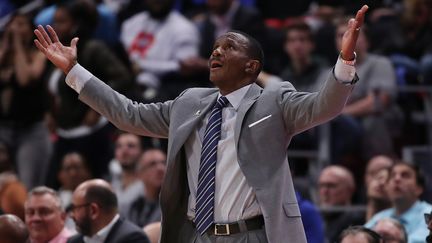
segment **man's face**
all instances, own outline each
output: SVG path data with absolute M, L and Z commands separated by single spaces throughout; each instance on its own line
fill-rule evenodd
M 116 142 L 115 154 L 115 158 L 119 161 L 120 165 L 124 168 L 134 168 L 137 161 L 138 160 L 141 153 L 141 150 L 139 138 L 137 136 L 130 134 L 124 134 L 120 135 Z
M 85 165 L 81 157 L 77 154 L 73 153 L 73 154 L 66 155 L 62 162 L 62 166 L 59 174 L 59 178 L 63 188 L 73 191 L 78 185 L 87 180 L 90 179 L 90 173 L 88 169 Z
M 76 230 L 82 234 L 86 236 L 91 236 L 92 234 L 92 220 L 90 216 L 90 204 L 84 200 L 84 192 L 80 190 L 76 190 L 73 194 L 72 201 L 72 207 L 70 213 L 70 215 L 74 221 L 76 226 Z
M 387 190 L 390 200 L 394 203 L 400 201 L 406 202 L 410 202 L 414 203 L 419 197 L 423 191 L 421 186 L 417 185 L 416 178 L 416 173 L 413 169 L 406 165 L 402 164 L 398 164 L 393 167 L 390 173 L 389 180 L 387 186 Z
M 398 243 L 403 242 L 403 232 L 400 231 L 395 225 L 390 222 L 385 220 L 381 220 L 374 226 L 373 230 L 379 234 L 383 239 L 385 243 Z
M 52 195 L 48 194 L 41 195 L 32 195 L 29 199 L 25 204 L 25 222 L 29 230 L 31 241 L 42 242 L 47 242 L 59 234 L 63 229 L 66 215 L 61 209 L 61 205 L 55 199 Z
M 140 159 L 138 169 L 139 167 L 139 175 L 141 179 L 146 186 L 150 186 L 154 188 L 160 188 L 162 184 L 165 175 L 166 167 L 166 156 L 162 151 L 158 150 L 151 150 L 145 152 Z
M 335 206 L 346 205 L 350 203 L 351 198 L 352 194 L 351 190 L 348 185 L 347 181 L 342 177 L 330 170 L 327 170 L 322 173 L 319 179 L 318 185 L 319 189 L 319 197 L 321 206 Z
M 367 186 L 367 196 L 368 198 L 372 198 L 374 199 L 388 202 L 389 201 L 386 189 L 386 184 L 388 180 L 389 176 L 389 171 L 386 169 L 382 169 L 382 170 L 376 173 L 374 177 L 371 178 L 368 185 Z
M 313 49 L 313 44 L 310 36 L 308 32 L 296 29 L 292 29 L 287 33 L 285 45 L 285 50 L 286 52 L 292 60 L 302 60 L 307 59 L 310 55 Z
M 369 161 L 366 169 L 365 178 L 365 183 L 367 187 L 369 183 L 377 174 L 379 172 L 383 169 L 388 169 L 392 166 L 393 162 L 391 159 L 385 156 L 376 156 Z
M 247 54 L 248 44 L 248 40 L 242 35 L 238 33 L 228 32 L 217 39 L 214 45 L 212 53 L 209 60 L 210 74 L 210 79 L 217 87 L 226 86 L 235 86 L 246 78 L 247 74 L 245 70 L 246 64 L 250 59 Z

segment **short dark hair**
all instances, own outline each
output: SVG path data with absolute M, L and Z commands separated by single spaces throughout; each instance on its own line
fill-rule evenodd
M 88 187 L 84 196 L 84 200 L 85 199 L 87 203 L 96 203 L 103 211 L 107 213 L 111 213 L 117 210 L 118 205 L 117 198 L 114 192 L 108 188 L 103 186 L 97 185 L 93 185 Z
M 400 160 L 399 160 L 394 163 L 394 164 L 390 169 L 390 174 L 396 166 L 402 165 L 406 166 L 410 168 L 415 172 L 416 180 L 416 184 L 424 189 L 425 187 L 426 180 L 424 175 L 422 171 L 420 169 L 418 165 L 410 163 Z
M 344 230 L 342 232 L 339 237 L 339 241 L 337 242 L 342 242 L 342 241 L 346 236 L 350 235 L 365 234 L 369 243 L 380 243 L 381 241 L 381 236 L 377 233 L 374 231 L 363 226 L 357 225 L 355 226 L 351 226 Z
M 306 33 L 310 41 L 314 41 L 312 30 L 310 26 L 306 23 L 303 21 L 297 21 L 285 27 L 285 32 L 284 30 L 285 36 L 285 42 L 287 39 L 287 37 L 290 32 L 294 30 L 300 31 Z
M 260 43 L 254 38 L 250 35 L 244 32 L 236 30 L 233 30 L 229 32 L 237 33 L 243 36 L 248 40 L 247 53 L 248 57 L 259 61 L 260 63 L 260 67 L 257 74 L 262 70 L 264 63 L 264 52 Z

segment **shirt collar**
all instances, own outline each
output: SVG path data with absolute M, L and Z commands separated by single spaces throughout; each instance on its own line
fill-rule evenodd
M 249 84 L 226 95 L 225 97 L 227 98 L 231 105 L 237 112 L 237 110 L 240 105 L 240 103 L 244 97 L 251 86 L 251 84 Z M 219 92 L 218 98 L 222 96 Z
M 114 225 L 118 220 L 119 218 L 119 214 L 117 214 L 111 221 L 110 223 L 100 230 L 95 234 L 91 237 L 84 236 L 84 242 L 87 243 L 103 243 L 106 239 L 109 233 Z

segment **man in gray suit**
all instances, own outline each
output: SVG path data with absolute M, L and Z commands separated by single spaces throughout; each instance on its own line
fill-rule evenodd
M 76 46 L 78 38 L 73 39 L 69 48 L 59 42 L 54 30 L 47 26 L 50 36 L 41 25 L 35 32 L 37 36 L 36 45 L 54 64 L 68 74 L 66 82 L 79 93 L 79 99 L 106 117 L 120 129 L 145 136 L 168 137 L 167 171 L 160 198 L 162 213 L 162 225 L 161 242 L 285 242 L 302 243 L 306 241 L 286 154 L 287 148 L 292 136 L 335 117 L 343 108 L 356 80 L 354 63 L 355 59 L 354 49 L 359 31 L 368 7 L 364 6 L 350 22 L 344 37 L 342 52 L 333 71 L 320 91 L 316 93 L 297 92 L 289 82 L 268 83 L 264 89 L 254 83 L 261 69 L 263 55 L 258 43 L 247 35 L 237 32 L 228 32 L 217 39 L 209 61 L 210 79 L 218 88 L 195 88 L 186 90 L 174 100 L 162 103 L 138 104 L 115 92 L 77 63 Z

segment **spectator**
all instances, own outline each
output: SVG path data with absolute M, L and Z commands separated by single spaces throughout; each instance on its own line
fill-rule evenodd
M 308 200 L 303 199 L 297 191 L 296 193 L 298 202 L 306 237 L 308 243 L 321 243 L 325 242 L 324 229 L 324 224 L 320 214 L 317 208 L 313 203 Z
M 58 184 L 55 180 L 60 167 L 60 162 L 65 154 L 71 152 L 79 152 L 87 159 L 93 176 L 100 177 L 107 174 L 109 161 L 112 157 L 112 129 L 107 120 L 99 115 L 86 105 L 76 100 L 76 93 L 71 92 L 63 81 L 65 76 L 56 68 L 51 74 L 50 81 L 50 90 L 55 96 L 55 105 L 53 119 L 58 137 L 51 162 L 48 184 L 58 189 Z M 97 23 L 97 13 L 95 5 L 88 1 L 78 0 L 58 4 L 54 16 L 54 27 L 58 33 L 59 40 L 64 43 L 70 43 L 73 36 L 79 36 L 80 42 L 77 52 L 81 54 L 80 63 L 99 75 L 106 78 L 108 85 L 124 94 L 132 82 L 131 78 L 127 69 L 111 51 L 102 42 L 92 39 L 92 34 Z
M 143 94 L 143 98 L 147 100 L 172 98 L 178 95 L 185 87 L 184 84 L 171 82 L 165 87 L 164 83 L 169 81 L 169 75 L 178 75 L 181 71 L 181 67 L 180 62 L 185 59 L 197 56 L 198 52 L 199 36 L 196 27 L 187 19 L 182 15 L 174 10 L 174 0 L 145 0 L 148 9 L 131 17 L 123 22 L 121 29 L 121 41 L 131 61 L 138 84 L 144 89 Z M 172 90 L 174 86 L 179 90 Z
M 424 213 L 425 219 L 425 221 L 428 227 L 429 233 L 429 234 L 426 238 L 426 242 L 428 243 L 432 243 L 432 219 L 431 215 L 432 213 L 426 213 L 425 215 Z
M 380 220 L 379 220 L 375 226 L 374 226 L 373 230 L 379 234 L 385 243 L 407 243 L 408 241 L 408 237 L 405 229 L 403 225 L 398 221 L 394 219 L 390 218 L 384 218 Z
M 324 71 L 327 75 L 328 66 L 325 61 L 312 55 L 315 45 L 313 34 L 311 28 L 304 22 L 298 21 L 286 27 L 285 34 L 284 50 L 289 58 L 289 64 L 285 66 L 279 76 L 281 80 L 279 81 L 285 80 L 289 81 L 295 86 L 297 90 L 305 92 L 313 92 L 317 91 L 321 84 L 317 84 L 318 78 Z M 262 72 L 258 78 L 260 79 L 264 78 L 264 83 L 267 78 Z M 278 77 L 272 76 L 274 78 Z
M 24 203 L 26 199 L 27 195 L 27 190 L 23 184 L 19 180 L 16 175 L 13 171 L 12 167 L 12 163 L 10 159 L 10 153 L 8 147 L 4 144 L 0 142 L 0 212 L 8 214 L 12 214 L 17 216 L 24 221 Z
M 43 243 L 47 242 L 54 243 L 66 243 L 67 240 L 73 233 L 65 227 L 65 221 L 67 216 L 65 212 L 62 208 L 61 200 L 54 190 L 43 186 L 37 187 L 30 191 L 28 198 L 25 204 L 25 221 L 30 233 L 30 239 L 32 243 Z
M 351 205 L 351 199 L 355 189 L 355 183 L 351 172 L 343 167 L 334 165 L 324 168 L 319 177 L 318 185 L 319 191 L 319 204 L 321 208 L 326 227 L 325 231 L 326 237 L 329 242 L 335 242 L 342 231 L 349 225 L 356 225 L 364 223 L 364 215 L 357 212 L 352 212 L 348 210 L 338 209 L 338 207 Z M 336 210 L 331 210 L 333 208 Z
M 65 155 L 62 161 L 61 168 L 58 177 L 61 185 L 58 191 L 59 196 L 61 199 L 63 208 L 66 209 L 70 206 L 73 192 L 79 184 L 91 178 L 91 173 L 88 167 L 86 160 L 82 156 L 82 155 L 76 152 L 72 152 Z
M 370 182 L 370 181 L 374 179 L 378 173 L 379 173 L 384 169 L 390 169 L 394 162 L 390 157 L 383 155 L 378 155 L 373 157 L 368 161 L 364 178 L 365 183 L 366 187 Z
M 130 243 L 149 243 L 148 239 L 141 229 L 126 220 L 120 218 L 118 212 L 117 198 L 111 186 L 105 181 L 98 179 L 93 179 L 80 184 L 73 194 L 73 204 L 71 210 L 71 214 L 76 224 L 79 234 L 70 238 L 67 243 L 101 242 Z
M 11 148 L 12 156 L 16 161 L 16 167 L 19 178 L 24 184 L 29 189 L 42 184 L 47 172 L 49 161 L 52 151 L 52 144 L 49 138 L 49 132 L 44 120 L 44 116 L 48 109 L 49 105 L 48 92 L 44 76 L 46 69 L 46 58 L 33 46 L 33 26 L 29 16 L 21 14 L 14 15 L 6 26 L 0 42 L 0 140 L 4 141 Z
M 388 196 L 386 189 L 385 191 L 385 186 L 389 177 L 389 169 L 383 169 L 377 172 L 375 176 L 369 180 L 369 184 L 367 184 L 367 196 L 366 215 L 365 219 L 367 221 L 371 219 L 373 215 L 383 210 L 391 207 L 391 203 Z
M 380 212 L 373 216 L 365 225 L 367 228 L 373 228 L 379 219 L 390 217 L 394 218 L 400 221 L 407 231 L 409 243 L 417 243 L 424 242 L 428 234 L 427 226 L 423 219 L 423 214 L 432 211 L 432 206 L 428 202 L 420 201 L 420 197 L 423 192 L 425 185 L 424 177 L 417 166 L 401 162 L 394 165 L 391 169 L 389 179 L 387 183 L 387 191 L 393 207 Z
M 375 232 L 369 229 L 362 226 L 350 226 L 350 227 L 346 229 L 341 233 L 339 242 L 342 243 L 354 243 L 352 242 L 359 243 L 381 243 L 381 237 Z
M 360 31 L 359 38 L 356 46 L 358 75 L 365 81 L 360 83 L 358 87 L 354 89 L 342 114 L 356 118 L 360 123 L 363 130 L 363 150 L 362 154 L 367 160 L 375 155 L 382 154 L 390 155 L 394 153 L 393 140 L 399 129 L 398 125 L 401 121 L 401 116 L 400 111 L 395 102 L 397 92 L 395 71 L 389 59 L 383 56 L 372 54 L 368 52 L 369 44 L 366 25 Z M 346 28 L 342 23 L 345 21 L 341 21 L 337 26 L 336 33 L 336 44 L 339 50 L 341 49 L 342 37 Z
M 161 213 L 159 203 L 159 194 L 165 174 L 166 168 L 166 155 L 161 149 L 151 149 L 144 152 L 141 156 L 137 167 L 140 179 L 143 183 L 145 188 L 145 195 L 141 196 L 132 202 L 130 210 L 128 211 L 127 218 L 137 225 L 141 227 L 153 222 L 161 221 Z
M 22 220 L 17 217 L 17 216 L 9 214 L 5 215 L 1 215 L 0 218 L 0 238 L 2 243 L 28 243 L 29 232 Z
M 343 167 L 334 165 L 324 168 L 319 177 L 318 185 L 319 189 L 319 198 L 320 206 L 343 206 L 350 205 L 352 196 L 355 190 L 355 183 L 353 178 L 352 173 Z
M 110 164 L 110 183 L 114 190 L 117 196 L 119 204 L 119 211 L 121 215 L 126 215 L 130 208 L 132 202 L 144 194 L 145 190 L 142 182 L 140 181 L 136 172 L 137 164 L 142 152 L 142 147 L 140 137 L 130 133 L 121 133 L 116 141 L 115 150 L 115 159 Z

